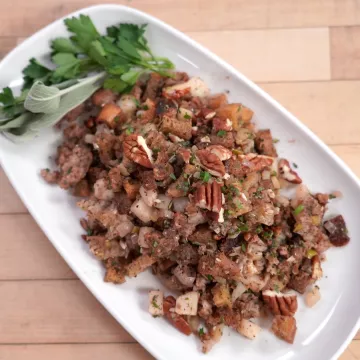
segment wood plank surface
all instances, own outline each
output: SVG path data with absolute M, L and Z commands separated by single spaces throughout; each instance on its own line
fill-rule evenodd
M 31 281 L 0 281 L 0 344 L 47 343 L 87 343 L 110 342 L 134 342 L 132 338 L 99 303 L 79 280 L 35 280 Z
M 220 1 L 198 0 L 119 0 L 115 1 L 101 0 L 67 0 L 60 2 L 56 0 L 34 0 L 30 1 L 14 0 L 7 2 L 3 1 L 0 16 L 0 35 L 5 36 L 28 36 L 54 20 L 71 12 L 87 6 L 104 3 L 114 3 L 133 7 L 153 15 L 183 31 L 197 31 L 288 28 L 360 25 L 360 0 L 251 0 L 224 0 Z
M 360 0 L 224 0 L 220 1 L 198 0 L 119 0 L 115 3 L 134 7 L 147 12 L 173 25 L 212 50 L 260 85 L 266 91 L 292 112 L 321 138 L 360 176 L 360 103 L 358 99 L 360 84 Z M 148 360 L 152 358 L 105 310 L 78 279 L 55 250 L 31 217 L 0 168 L 0 360 L 41 360 L 51 358 L 55 360 L 108 359 Z M 0 58 L 24 39 L 50 22 L 82 7 L 109 2 L 105 0 L 34 0 L 30 1 L 14 0 L 10 2 L 3 1 L 0 16 Z M 342 356 L 339 360 L 360 360 L 360 335 L 358 334 Z

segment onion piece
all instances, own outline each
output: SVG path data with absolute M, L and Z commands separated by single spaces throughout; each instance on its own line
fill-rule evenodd
M 252 340 L 255 339 L 258 334 L 261 330 L 261 326 L 260 328 L 257 324 L 255 324 L 250 321 L 245 319 L 241 319 L 240 324 L 237 329 L 238 332 L 244 336 Z
M 142 197 L 133 203 L 130 209 L 131 212 L 139 219 L 145 223 L 147 223 L 151 221 L 155 221 L 157 220 L 159 215 L 157 209 L 152 208 L 146 204 Z
M 180 198 L 175 198 L 173 201 L 174 211 L 177 212 L 183 213 L 185 210 L 185 209 L 189 202 L 189 199 L 186 197 L 178 197 Z
M 158 194 L 156 190 L 146 190 L 142 185 L 139 190 L 141 196 L 144 201 L 148 206 L 153 207 L 156 202 L 156 201 Z
M 151 227 L 141 227 L 139 231 L 138 241 L 138 245 L 143 248 L 148 248 L 148 246 L 145 241 L 145 235 L 148 233 L 152 232 L 154 229 Z
M 167 196 L 163 194 L 159 194 L 155 203 L 155 207 L 159 209 L 163 209 L 165 210 L 169 209 L 172 198 Z
M 321 299 L 321 295 L 318 286 L 315 286 L 306 294 L 305 299 L 305 304 L 309 307 L 311 308 L 316 305 L 317 302 Z
M 234 290 L 233 289 L 232 296 L 232 303 L 233 303 L 248 289 L 240 282 L 239 282 Z
M 173 271 L 173 273 L 180 282 L 184 285 L 188 287 L 192 287 L 195 281 L 196 277 L 196 271 L 192 268 L 188 266 L 184 265 L 178 265 Z

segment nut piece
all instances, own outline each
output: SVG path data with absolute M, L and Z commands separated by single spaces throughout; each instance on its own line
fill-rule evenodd
M 228 149 L 221 145 L 211 145 L 206 148 L 206 150 L 208 150 L 213 154 L 214 154 L 222 161 L 224 161 L 230 159 L 232 155 L 232 151 Z
M 122 111 L 120 107 L 112 103 L 108 103 L 103 106 L 103 107 L 98 115 L 97 119 L 97 123 L 104 122 L 111 128 L 115 128 L 118 122 L 123 122 L 122 115 Z
M 195 204 L 200 208 L 206 209 L 213 212 L 220 213 L 222 206 L 222 198 L 221 185 L 215 181 L 211 183 L 203 184 L 198 187 L 195 193 Z
M 228 118 L 224 119 L 217 117 L 213 117 L 212 123 L 213 125 L 213 131 L 217 132 L 222 130 L 225 131 L 232 131 L 233 127 L 232 125 L 232 121 L 229 119 Z
M 288 160 L 284 159 L 280 159 L 278 165 L 280 177 L 289 182 L 294 184 L 298 184 L 302 183 L 302 180 L 297 173 L 292 169 L 291 168 Z
M 272 330 L 276 336 L 282 339 L 291 344 L 293 344 L 297 328 L 296 325 L 296 320 L 293 316 L 288 316 L 276 315 L 273 320 L 272 326 Z
M 312 274 L 311 276 L 315 281 L 320 279 L 323 275 L 323 271 L 322 271 L 320 259 L 318 255 L 314 255 L 311 260 L 312 270 Z
M 217 177 L 222 177 L 224 176 L 226 172 L 225 167 L 220 158 L 209 150 L 205 149 L 201 150 L 197 150 L 196 154 L 199 159 L 201 166 L 206 169 L 209 173 Z
M 134 134 L 125 137 L 123 144 L 124 153 L 126 157 L 139 164 L 145 167 L 149 168 L 153 168 L 152 152 L 146 144 L 145 139 L 141 136 Z
M 350 240 L 345 222 L 342 216 L 340 215 L 339 215 L 335 217 L 331 219 L 330 219 L 324 223 L 324 227 L 326 230 L 328 234 L 330 242 L 335 246 L 338 247 L 346 245 Z
M 287 294 L 279 293 L 270 290 L 262 291 L 263 300 L 268 306 L 273 315 L 279 315 L 290 316 L 294 315 L 297 310 L 298 306 L 297 301 L 297 296 L 294 294 Z
M 240 155 L 234 156 L 228 160 L 229 173 L 233 175 L 238 177 L 242 177 L 250 173 L 260 171 L 266 167 L 271 166 L 273 162 L 273 158 L 263 155 L 259 155 L 252 153 L 244 155 Z

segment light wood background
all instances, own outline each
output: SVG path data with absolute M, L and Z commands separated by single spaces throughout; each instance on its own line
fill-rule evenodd
M 257 83 L 291 111 L 318 135 L 360 176 L 360 0 L 142 0 L 117 2 L 134 7 L 156 16 L 183 31 L 218 54 Z M 0 360 L 34 359 L 38 360 L 91 359 L 143 360 L 152 358 L 106 311 L 76 277 L 42 233 L 0 169 Z M 61 16 L 83 7 L 98 3 L 103 0 L 0 0 L 0 56 L 4 55 L 26 37 Z M 360 360 L 360 338 L 359 333 L 342 356 L 340 360 Z

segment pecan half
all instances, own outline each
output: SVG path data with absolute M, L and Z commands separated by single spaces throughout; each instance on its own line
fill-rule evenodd
M 260 171 L 266 167 L 271 166 L 273 162 L 273 158 L 263 155 L 259 155 L 252 153 L 248 153 L 250 154 L 233 156 L 233 157 L 229 159 L 227 165 L 228 165 L 229 173 L 236 176 L 241 177 L 248 174 L 248 173 Z
M 215 181 L 211 183 L 203 184 L 198 187 L 195 193 L 195 204 L 199 207 L 213 212 L 220 213 L 222 206 L 222 198 L 221 185 Z
M 196 151 L 197 158 L 198 157 L 202 167 L 206 169 L 209 173 L 217 177 L 223 177 L 226 173 L 224 164 L 222 162 L 218 156 L 213 153 L 209 150 L 205 149 L 201 150 Z
M 294 317 L 290 316 L 286 316 L 276 315 L 273 320 L 271 329 L 277 337 L 278 337 L 291 344 L 295 341 L 294 340 L 297 328 L 296 324 L 296 320 Z
M 288 160 L 284 159 L 280 159 L 278 165 L 280 177 L 289 182 L 294 184 L 298 184 L 302 183 L 302 180 L 297 173 L 292 169 L 291 168 Z
M 297 301 L 297 296 L 293 294 L 287 294 L 279 293 L 270 290 L 262 291 L 263 300 L 268 306 L 273 315 L 279 315 L 290 316 L 294 315 L 297 310 L 298 306 Z
M 134 134 L 125 137 L 123 144 L 124 153 L 126 157 L 130 159 L 136 163 L 148 168 L 153 168 L 152 152 L 146 144 L 145 139 L 141 136 Z
M 232 155 L 232 151 L 228 149 L 221 145 L 211 145 L 207 147 L 206 150 L 208 150 L 212 153 L 216 155 L 222 161 L 224 161 L 230 159 Z

